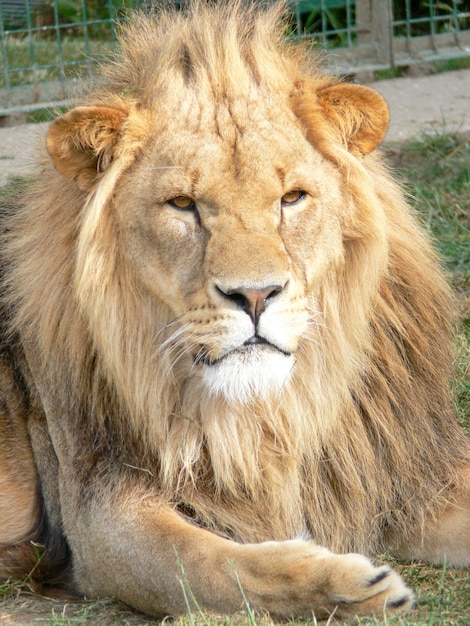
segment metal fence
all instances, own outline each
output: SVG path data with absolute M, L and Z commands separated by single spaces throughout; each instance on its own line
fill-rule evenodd
M 127 11 L 156 4 L 165 4 L 165 0 L 31 0 L 0 0 L 0 117 L 47 107 L 61 106 L 80 89 L 81 79 L 93 73 L 96 62 L 110 54 L 115 44 L 115 26 L 118 21 L 124 19 Z M 470 0 L 299 0 L 290 2 L 292 21 L 290 37 L 314 39 L 330 52 L 331 71 L 339 73 L 354 73 L 409 65 L 416 63 L 470 56 Z M 186 4 L 192 0 L 173 1 L 172 4 Z

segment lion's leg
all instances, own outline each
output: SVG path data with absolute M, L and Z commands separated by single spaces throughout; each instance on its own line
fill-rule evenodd
M 74 516 L 68 529 L 68 537 L 74 553 L 74 571 L 81 590 L 89 596 L 114 596 L 147 613 L 177 615 L 188 611 L 187 601 L 194 609 L 193 596 L 202 609 L 228 614 L 244 607 L 242 589 L 251 607 L 281 617 L 335 614 L 341 616 L 408 609 L 413 601 L 413 595 L 397 574 L 386 567 L 376 567 L 362 555 L 335 555 L 311 542 L 299 540 L 242 545 L 220 537 L 188 523 L 167 505 L 158 503 L 153 499 L 127 495 L 118 507 L 96 506 L 79 517 Z
M 0 414 L 0 544 L 12 544 L 24 538 L 31 532 L 37 519 L 37 476 L 26 420 L 26 408 L 23 406 L 13 373 L 7 361 L 0 356 L 0 377 L 1 391 Z
M 11 544 L 27 536 L 32 529 L 36 520 L 36 475 L 30 449 L 23 440 L 13 442 L 2 439 L 0 443 L 0 544 Z M 5 418 L 0 411 L 0 430 L 2 438 Z
M 415 532 L 405 543 L 393 551 L 400 557 L 410 560 L 415 559 L 427 561 L 436 564 L 442 564 L 445 560 L 447 564 L 458 567 L 470 567 L 470 467 L 463 469 L 463 479 L 458 482 L 462 485 L 452 496 L 452 502 L 439 511 L 435 511 L 424 519 L 422 527 Z
M 23 541 L 31 537 L 38 521 L 39 513 L 37 474 L 27 426 L 27 408 L 24 404 L 13 370 L 7 359 L 0 355 L 0 579 L 11 577 L 23 577 L 35 566 L 36 558 L 29 543 Z

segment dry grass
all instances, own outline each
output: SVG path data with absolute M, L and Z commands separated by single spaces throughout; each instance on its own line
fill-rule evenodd
M 355 623 L 362 626 L 377 626 L 382 623 L 391 626 L 443 626 L 467 626 L 470 622 L 470 571 L 431 567 L 422 563 L 408 564 L 394 564 L 417 593 L 417 606 L 406 618 L 360 618 Z M 99 626 L 150 626 L 162 623 L 134 611 L 119 603 L 107 600 L 91 602 L 81 601 L 62 602 L 48 598 L 41 598 L 32 594 L 23 586 L 16 584 L 8 584 L 0 588 L 3 599 L 0 603 L 0 624 L 11 625 L 26 625 L 69 626 L 81 624 L 93 624 Z M 193 614 L 171 622 L 176 626 L 266 626 L 274 624 L 268 617 L 252 616 L 245 611 L 233 616 L 219 616 L 203 614 Z M 314 626 L 315 622 L 312 617 L 312 621 L 292 622 L 293 626 L 299 625 Z M 388 556 L 385 560 L 389 563 L 394 563 Z

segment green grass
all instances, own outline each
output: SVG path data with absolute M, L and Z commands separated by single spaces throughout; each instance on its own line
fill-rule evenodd
M 422 138 L 388 150 L 388 158 L 409 192 L 411 200 L 426 226 L 435 238 L 456 293 L 459 322 L 456 334 L 457 360 L 456 399 L 458 414 L 470 433 L 470 164 L 470 143 L 461 137 L 449 135 Z M 434 567 L 421 563 L 398 563 L 387 555 L 380 559 L 395 566 L 418 595 L 416 607 L 406 618 L 360 618 L 355 623 L 359 626 L 377 626 L 382 623 L 391 626 L 468 626 L 470 622 L 470 570 Z M 160 623 L 112 601 L 86 602 L 71 601 L 66 603 L 51 599 L 39 598 L 28 591 L 27 584 L 11 583 L 0 586 L 0 624 L 41 624 L 49 626 L 67 626 L 86 623 L 104 626 L 148 626 Z M 264 626 L 273 623 L 266 617 L 250 616 L 247 611 L 233 616 L 212 616 L 196 613 L 174 621 L 175 626 L 246 626 Z M 5 197 L 21 181 L 17 181 L 0 191 Z M 314 626 L 312 621 L 292 622 L 297 625 Z
M 470 571 L 430 567 L 421 563 L 411 564 L 400 564 L 387 557 L 386 561 L 394 566 L 414 589 L 417 595 L 417 604 L 411 613 L 404 617 L 358 618 L 354 623 L 361 626 L 466 626 L 470 623 Z M 68 626 L 88 623 L 103 626 L 154 626 L 162 622 L 132 610 L 120 603 L 108 600 L 90 602 L 80 601 L 72 601 L 66 602 L 35 596 L 29 592 L 26 587 L 11 583 L 0 588 L 0 623 L 11 624 L 40 624 L 48 626 Z M 266 616 L 258 616 L 247 610 L 231 616 L 211 615 L 198 610 L 171 622 L 176 626 L 262 626 L 273 625 L 273 621 Z M 316 622 L 312 620 L 296 620 L 289 623 L 293 626 L 315 626 Z
M 429 73 L 438 73 L 470 68 L 470 57 L 459 57 L 461 58 L 446 59 L 439 61 L 423 62 Z M 409 71 L 410 65 L 405 65 L 386 69 L 374 71 L 374 80 L 386 80 L 400 77 L 407 76 Z M 419 62 L 416 66 L 420 66 Z
M 470 213 L 470 141 L 457 135 L 444 134 L 426 137 L 415 141 L 409 142 L 390 152 L 389 157 L 409 192 L 415 207 L 427 228 L 433 236 L 455 291 L 456 297 L 458 323 L 456 335 L 456 366 L 458 373 L 456 380 L 456 390 L 457 410 L 464 424 L 470 430 Z
M 53 121 L 57 116 L 67 111 L 67 107 L 57 107 L 53 108 L 47 107 L 46 108 L 37 110 L 27 114 L 26 119 L 26 123 L 37 123 Z
M 6 41 L 4 52 L 0 51 L 0 66 L 8 67 L 8 79 L 11 86 L 18 86 L 31 83 L 58 80 L 62 78 L 68 79 L 87 76 L 90 67 L 96 59 L 100 59 L 109 54 L 113 46 L 110 41 L 98 41 L 64 37 L 59 46 L 56 40 L 37 37 L 32 38 L 31 43 L 19 36 L 11 34 Z M 7 86 L 3 73 L 0 77 L 0 88 Z M 61 60 L 63 65 L 63 76 L 61 76 L 60 64 Z
M 0 67 L 7 68 L 9 83 L 11 87 L 50 81 L 87 77 L 96 60 L 100 60 L 109 55 L 115 49 L 111 37 L 111 23 L 102 25 L 106 32 L 106 36 L 96 37 L 81 37 L 66 35 L 61 37 L 60 44 L 53 36 L 45 37 L 35 35 L 30 40 L 22 33 L 12 32 L 5 36 L 5 46 L 0 49 Z M 470 58 L 465 57 L 438 61 L 427 64 L 434 73 L 470 67 Z M 374 73 L 376 79 L 385 79 L 397 77 L 406 74 L 407 66 L 380 70 Z M 6 87 L 5 75 L 0 73 L 0 89 Z M 334 40 L 338 44 L 337 38 L 341 39 L 342 35 L 338 35 Z M 340 26 L 335 22 L 334 29 Z

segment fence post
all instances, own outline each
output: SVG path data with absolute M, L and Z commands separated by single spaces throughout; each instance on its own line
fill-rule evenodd
M 375 58 L 375 63 L 390 67 L 394 66 L 393 49 L 393 17 L 392 0 L 356 0 L 356 20 L 358 31 L 358 44 L 369 49 Z

